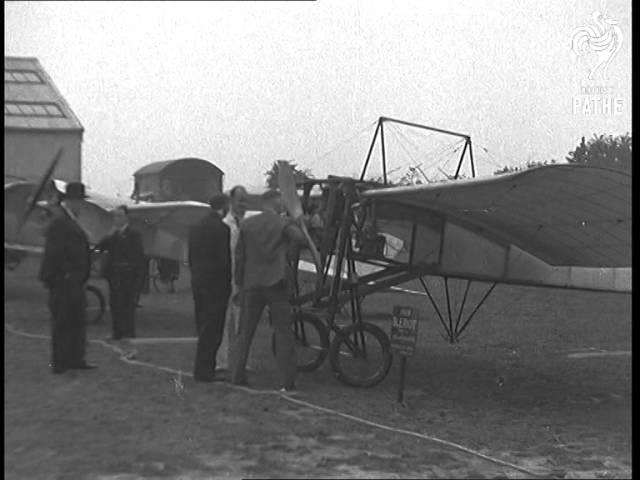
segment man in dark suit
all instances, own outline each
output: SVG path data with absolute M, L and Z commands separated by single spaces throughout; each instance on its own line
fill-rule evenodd
M 215 380 L 216 357 L 223 335 L 226 311 L 231 289 L 230 229 L 222 220 L 227 211 L 229 200 L 225 194 L 215 194 L 210 201 L 212 212 L 189 230 L 188 239 L 188 259 L 191 272 L 191 282 L 194 301 L 198 340 L 194 371 L 194 380 L 201 382 L 211 382 Z
M 241 310 L 240 317 L 240 331 L 235 347 L 234 359 L 232 371 L 232 382 L 236 384 L 246 384 L 246 363 L 248 354 L 257 325 L 265 306 L 269 305 L 277 344 L 276 359 L 280 371 L 283 391 L 292 391 L 295 387 L 296 363 L 294 337 L 291 327 L 291 307 L 289 303 L 290 283 L 290 274 L 287 253 L 291 245 L 306 245 L 306 239 L 299 226 L 291 219 L 280 215 L 283 209 L 280 193 L 271 189 L 263 195 L 263 213 L 247 218 L 241 223 L 239 238 L 235 254 L 235 281 L 240 293 Z
M 52 372 L 58 374 L 71 369 L 91 369 L 96 367 L 85 362 L 86 335 L 85 314 L 86 303 L 85 286 L 90 274 L 90 251 L 88 237 L 76 220 L 79 204 L 86 198 L 84 185 L 79 182 L 70 182 L 66 188 L 66 192 L 59 203 L 50 207 L 54 217 L 45 234 L 45 248 L 40 270 L 39 278 L 49 290 L 49 305 L 52 315 Z
M 114 231 L 110 234 L 97 245 L 97 249 L 104 250 L 108 252 L 103 273 L 109 284 L 111 318 L 112 316 L 112 335 L 114 340 L 135 337 L 135 312 L 139 287 L 142 278 L 144 274 L 145 260 L 142 239 L 141 235 L 129 226 L 128 217 L 128 207 L 122 205 L 113 210 L 114 226 Z

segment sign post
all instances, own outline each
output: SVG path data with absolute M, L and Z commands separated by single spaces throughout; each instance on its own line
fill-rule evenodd
M 398 402 L 402 404 L 403 400 L 407 357 L 411 356 L 415 353 L 415 349 L 417 341 L 417 320 L 414 316 L 413 307 L 401 306 L 396 305 L 393 309 L 393 313 L 390 339 L 392 351 L 401 356 L 400 375 L 400 382 L 398 392 Z
M 403 355 L 402 357 L 401 355 L 400 377 L 400 381 L 398 391 L 397 402 L 399 403 L 403 403 L 404 386 L 405 382 L 406 363 L 406 359 L 407 357 Z

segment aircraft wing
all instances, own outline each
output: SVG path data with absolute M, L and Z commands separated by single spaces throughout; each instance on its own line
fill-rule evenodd
M 4 209 L 5 217 L 5 245 L 12 245 L 12 249 L 17 249 L 21 245 L 26 252 L 30 247 L 44 247 L 44 232 L 49 220 L 44 209 L 39 207 L 34 209 L 30 214 L 20 230 L 18 232 L 18 224 L 25 211 L 30 199 L 35 192 L 37 186 L 36 182 L 24 181 L 5 185 L 4 194 L 5 205 Z M 102 238 L 109 230 L 112 224 L 112 217 L 108 210 L 117 204 L 116 200 L 104 201 L 108 197 L 96 196 L 90 193 L 86 202 L 81 203 L 78 219 L 88 236 L 90 243 L 94 244 Z M 52 200 L 63 182 L 55 181 L 44 191 L 44 199 Z
M 417 208 L 417 213 L 435 212 L 463 226 L 467 225 L 499 241 L 517 246 L 552 265 L 592 267 L 631 267 L 631 175 L 615 170 L 575 165 L 552 165 L 509 174 L 504 174 L 485 179 L 407 187 L 389 188 L 365 191 L 364 197 L 377 199 L 381 204 L 380 216 L 395 204 Z
M 146 255 L 161 257 L 182 261 L 187 260 L 187 237 L 188 227 L 199 220 L 210 211 L 210 206 L 197 202 L 173 202 L 132 204 L 132 202 L 105 196 L 87 190 L 88 198 L 80 206 L 78 220 L 87 234 L 91 244 L 95 244 L 107 235 L 113 225 L 110 210 L 121 204 L 127 204 L 132 227 L 138 229 L 142 235 Z M 5 249 L 33 253 L 40 253 L 44 244 L 44 232 L 49 220 L 43 208 L 36 208 L 29 216 L 19 233 L 17 227 L 31 196 L 35 191 L 37 183 L 24 181 L 5 184 Z M 64 183 L 56 180 L 45 194 L 45 198 L 51 198 L 56 194 L 55 190 L 63 190 Z
M 362 192 L 363 199 L 374 200 L 378 229 L 402 239 L 409 248 L 397 258 L 430 274 L 534 285 L 615 290 L 629 290 L 631 270 L 631 174 L 604 168 L 562 164 L 542 167 L 485 178 L 416 186 L 373 189 Z
M 187 261 L 187 237 L 189 227 L 196 223 L 211 211 L 210 207 L 206 204 L 193 201 L 182 201 L 178 202 L 171 202 L 136 204 L 129 206 L 129 216 L 132 227 L 142 233 L 146 256 L 154 256 L 183 261 Z

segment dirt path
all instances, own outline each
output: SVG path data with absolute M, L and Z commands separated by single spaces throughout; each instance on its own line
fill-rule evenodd
M 376 428 L 291 402 L 275 394 L 251 394 L 224 384 L 200 385 L 183 376 L 180 388 L 176 388 L 176 374 L 124 363 L 113 351 L 92 343 L 88 357 L 99 365 L 99 370 L 54 376 L 47 370 L 49 347 L 47 340 L 18 336 L 5 330 L 5 477 L 82 479 L 294 477 L 381 478 L 522 478 L 528 475 L 440 444 Z M 524 342 L 516 344 L 499 329 L 492 333 L 485 328 L 482 344 L 471 342 L 455 348 L 425 339 L 423 358 L 412 359 L 406 395 L 409 406 L 400 409 L 394 402 L 397 374 L 395 367 L 386 381 L 371 391 L 347 388 L 337 382 L 327 367 L 300 378 L 301 400 L 383 424 L 436 436 L 537 472 L 545 472 L 560 478 L 625 478 L 631 476 L 630 431 L 630 358 L 620 357 L 574 360 L 566 359 L 566 351 L 585 346 L 574 343 L 560 355 L 532 349 Z M 140 335 L 147 336 L 191 336 L 190 305 L 187 295 L 149 297 L 137 318 Z M 5 276 L 5 322 L 25 331 L 46 336 L 48 328 L 44 293 L 24 279 L 19 281 Z M 194 346 L 188 343 L 138 344 L 136 360 L 190 372 Z M 255 351 L 262 364 L 259 372 L 250 379 L 257 390 L 269 390 L 275 386 L 274 366 L 270 351 L 270 329 L 260 325 Z M 108 323 L 89 328 L 91 338 L 104 339 L 109 333 Z M 631 348 L 611 335 L 608 343 L 599 346 L 613 351 Z M 501 388 L 494 384 L 498 371 L 507 380 Z M 547 338 L 543 345 L 558 348 Z
M 46 369 L 47 341 L 8 333 L 5 339 L 5 455 L 7 459 L 5 473 L 8 478 L 42 478 L 44 471 L 61 476 L 52 478 L 176 478 L 307 477 L 388 478 L 462 476 L 466 477 L 523 476 L 503 468 L 451 449 L 347 421 L 335 416 L 289 402 L 275 394 L 251 394 L 223 384 L 200 386 L 185 378 L 182 389 L 176 389 L 173 375 L 122 363 L 108 350 L 92 349 L 93 357 L 100 362 L 100 372 L 72 373 L 59 377 L 50 375 Z

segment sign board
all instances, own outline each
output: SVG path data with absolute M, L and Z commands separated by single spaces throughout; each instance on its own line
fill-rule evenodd
M 406 357 L 414 354 L 417 341 L 417 320 L 414 316 L 413 307 L 399 306 L 395 305 L 393 309 L 393 313 L 390 338 L 392 351 Z

